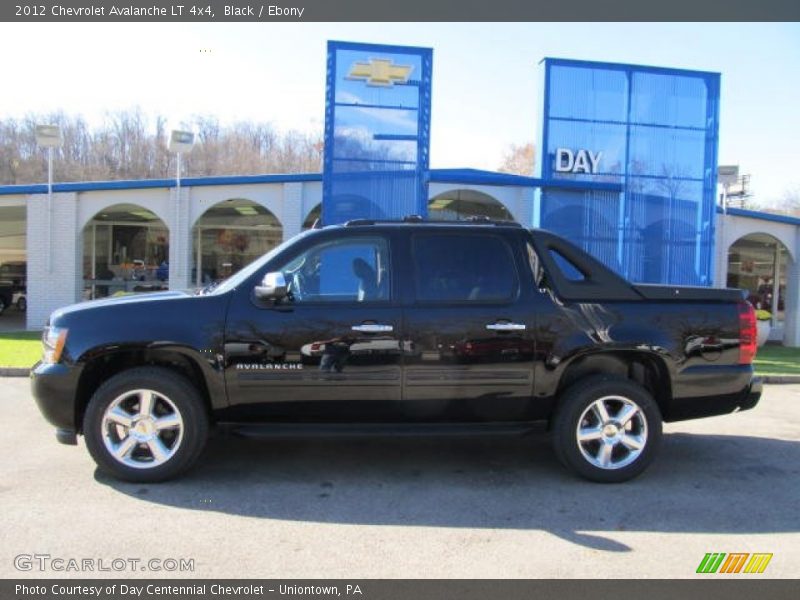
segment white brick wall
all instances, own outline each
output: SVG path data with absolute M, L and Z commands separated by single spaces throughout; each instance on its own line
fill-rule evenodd
M 191 276 L 191 235 L 190 208 L 191 188 L 182 187 L 179 195 L 177 190 L 173 188 L 170 193 L 170 200 L 168 208 L 169 220 L 167 224 L 170 232 L 169 241 L 169 289 L 185 289 L 191 286 L 190 280 Z
M 27 328 L 33 329 L 42 327 L 53 310 L 79 301 L 82 283 L 81 238 L 78 228 L 77 193 L 58 193 L 53 195 L 51 225 L 48 216 L 48 196 L 44 194 L 29 195 L 27 207 L 27 289 L 28 309 L 26 314 Z M 48 265 L 48 253 L 51 258 Z
M 303 183 L 297 182 L 283 184 L 283 200 L 282 213 L 283 239 L 287 240 L 301 232 L 303 220 Z

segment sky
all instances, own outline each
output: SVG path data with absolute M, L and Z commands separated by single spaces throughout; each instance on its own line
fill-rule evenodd
M 750 174 L 756 202 L 773 205 L 787 190 L 800 188 L 800 24 L 704 24 L 390 23 L 327 24 L 307 23 L 205 23 L 201 24 L 139 23 L 56 24 L 1 23 L 0 49 L 6 86 L 0 88 L 0 118 L 57 110 L 83 115 L 90 123 L 100 123 L 106 112 L 139 106 L 146 114 L 163 114 L 174 128 L 194 114 L 213 114 L 224 123 L 247 119 L 272 122 L 279 130 L 321 131 L 323 125 L 326 41 L 330 39 L 433 47 L 434 51 L 431 163 L 433 168 L 462 167 L 497 169 L 509 145 L 536 142 L 541 99 L 539 62 L 544 56 L 642 64 L 720 72 L 722 76 L 719 164 L 740 164 L 741 172 Z

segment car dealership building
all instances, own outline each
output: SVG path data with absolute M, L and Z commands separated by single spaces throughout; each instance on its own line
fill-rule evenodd
M 56 183 L 50 196 L 46 185 L 0 186 L 0 263 L 27 263 L 27 328 L 41 327 L 52 310 L 72 302 L 116 293 L 188 288 L 223 278 L 321 218 L 326 225 L 356 217 L 389 218 L 425 213 L 431 218 L 460 219 L 481 215 L 547 228 L 570 239 L 629 279 L 639 282 L 746 288 L 753 300 L 772 312 L 772 339 L 800 347 L 799 281 L 800 219 L 720 206 L 717 179 L 719 74 L 703 72 L 558 59 L 543 59 L 541 120 L 536 171 L 529 177 L 469 169 L 428 169 L 431 50 L 331 42 L 328 55 L 324 173 L 193 178 L 166 180 Z

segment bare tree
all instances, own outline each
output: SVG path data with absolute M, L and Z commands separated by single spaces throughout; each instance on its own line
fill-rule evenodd
M 158 115 L 151 121 L 139 108 L 105 114 L 104 123 L 92 130 L 83 118 L 62 113 L 32 114 L 20 119 L 0 119 L 0 184 L 40 183 L 46 179 L 47 167 L 45 150 L 38 148 L 35 139 L 35 124 L 45 123 L 59 125 L 64 143 L 56 152 L 54 177 L 56 181 L 69 181 L 162 178 L 172 176 L 175 158 L 168 151 L 166 141 L 166 118 Z M 189 176 L 314 172 L 320 172 L 322 159 L 322 135 L 291 132 L 280 134 L 270 123 L 254 122 L 239 122 L 223 127 L 215 116 L 198 115 L 182 126 L 198 131 L 197 143 L 186 158 L 184 173 Z
M 535 148 L 533 144 L 517 145 L 511 144 L 506 151 L 502 162 L 499 168 L 500 172 L 522 175 L 527 176 L 532 176 L 535 162 Z
M 788 188 L 783 193 L 780 203 L 781 208 L 791 215 L 800 215 L 800 185 L 795 185 L 794 187 Z

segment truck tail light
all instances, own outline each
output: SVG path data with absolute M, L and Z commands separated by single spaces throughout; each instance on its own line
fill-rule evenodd
M 757 328 L 754 307 L 748 302 L 741 302 L 738 304 L 739 330 L 739 364 L 751 364 L 756 356 L 757 346 Z

